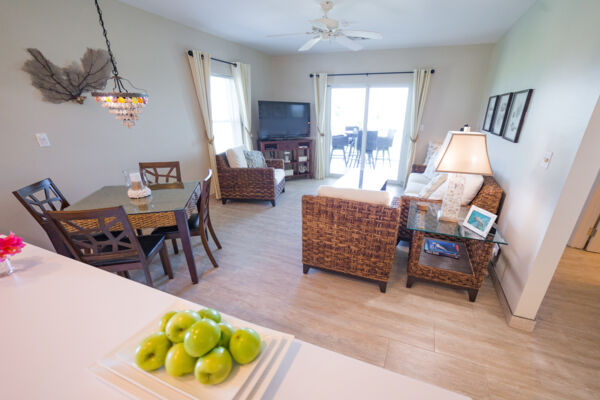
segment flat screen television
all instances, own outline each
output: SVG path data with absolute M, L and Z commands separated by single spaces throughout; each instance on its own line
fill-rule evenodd
M 310 103 L 267 101 L 259 101 L 259 140 L 265 140 L 286 139 L 306 137 L 310 137 Z

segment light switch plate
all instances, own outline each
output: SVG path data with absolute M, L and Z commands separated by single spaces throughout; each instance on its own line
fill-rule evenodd
M 39 146 L 42 147 L 50 147 L 51 145 L 48 137 L 46 133 L 36 133 L 35 136 Z
M 549 165 L 552 158 L 553 154 L 552 152 L 546 152 L 541 162 L 540 161 L 540 166 L 545 169 L 547 169 Z

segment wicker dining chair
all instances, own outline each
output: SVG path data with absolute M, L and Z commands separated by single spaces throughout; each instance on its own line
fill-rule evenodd
M 197 203 L 198 214 L 194 214 L 188 219 L 188 224 L 191 236 L 200 236 L 205 250 L 214 267 L 218 269 L 218 264 L 213 255 L 208 244 L 208 230 L 219 250 L 222 247 L 217 237 L 210 218 L 209 207 L 210 190 L 212 175 L 212 171 L 210 168 L 207 176 L 203 181 L 201 193 Z M 163 227 L 155 229 L 152 234 L 156 234 L 165 235 L 169 239 L 175 240 L 181 237 L 176 225 L 170 227 Z
M 148 287 L 153 287 L 152 278 L 148 267 L 158 252 L 159 253 L 165 274 L 172 280 L 173 274 L 164 243 L 165 235 L 155 235 L 137 236 L 129 222 L 127 215 L 122 206 L 102 209 L 74 211 L 47 211 L 46 215 L 54 226 L 69 250 L 77 260 L 104 270 L 117 273 L 122 276 L 129 278 L 129 270 L 143 269 Z
M 13 194 L 44 230 L 48 236 L 57 253 L 69 257 L 71 256 L 64 244 L 58 237 L 52 223 L 50 223 L 45 215 L 45 211 L 53 211 L 62 210 L 70 205 L 59 189 L 49 177 L 45 179 L 22 188 L 13 192 Z
M 151 185 L 170 183 L 182 183 L 182 176 L 179 161 L 170 161 L 166 162 L 140 162 L 139 165 L 140 173 L 146 176 L 148 185 L 153 186 Z
M 139 164 L 140 174 L 145 177 L 150 188 L 158 188 L 162 185 L 173 183 L 182 183 L 182 176 L 179 161 L 170 161 L 166 162 L 140 162 Z M 173 238 L 172 244 L 175 255 L 179 252 L 177 241 Z M 142 232 L 138 230 L 138 236 Z

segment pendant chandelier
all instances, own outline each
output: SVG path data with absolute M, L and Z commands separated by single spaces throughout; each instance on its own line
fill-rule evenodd
M 123 121 L 123 125 L 130 128 L 134 126 L 139 114 L 148 102 L 148 96 L 144 90 L 136 88 L 130 81 L 120 76 L 119 75 L 115 58 L 112 52 L 103 19 L 101 10 L 97 0 L 94 0 L 99 18 L 99 22 L 102 29 L 110 59 L 112 66 L 112 79 L 114 83 L 112 92 L 93 92 L 92 94 L 98 102 L 119 120 Z M 132 88 L 138 92 L 131 92 L 126 89 L 125 82 Z

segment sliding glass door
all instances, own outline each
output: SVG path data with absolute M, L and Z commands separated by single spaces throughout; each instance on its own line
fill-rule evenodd
M 353 169 L 362 169 L 373 170 L 383 174 L 391 181 L 397 181 L 403 140 L 409 91 L 408 86 L 364 86 L 360 87 L 331 87 L 330 118 L 331 139 L 330 156 L 330 175 L 342 175 Z

